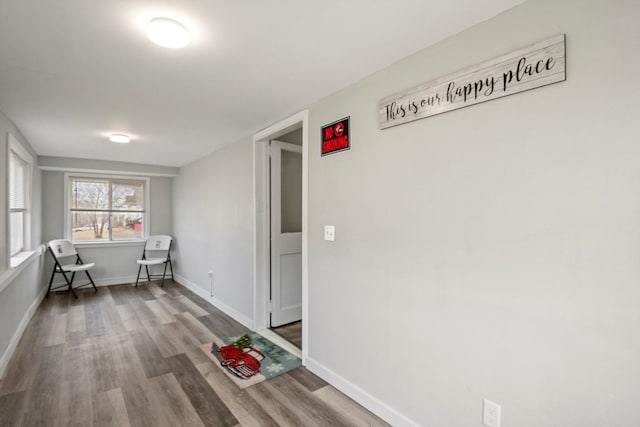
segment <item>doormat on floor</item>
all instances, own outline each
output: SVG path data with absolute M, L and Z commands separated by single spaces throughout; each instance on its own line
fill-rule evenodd
M 255 332 L 250 332 L 241 336 L 229 337 L 221 339 L 216 336 L 213 342 L 200 347 L 214 363 L 231 379 L 242 389 L 274 377 L 301 366 L 301 360 L 297 357 Z

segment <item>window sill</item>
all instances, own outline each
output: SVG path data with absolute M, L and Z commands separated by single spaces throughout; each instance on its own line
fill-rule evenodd
M 14 256 L 13 255 L 10 259 L 10 267 L 13 268 L 17 268 L 24 262 L 33 255 L 36 251 L 23 251 Z
M 143 246 L 147 240 L 136 240 L 134 241 L 108 241 L 88 242 L 84 242 L 72 241 L 73 245 L 77 248 L 98 248 L 115 247 L 138 246 Z
M 44 246 L 40 246 L 37 250 L 22 252 L 10 259 L 10 268 L 0 274 L 0 293 L 4 291 L 26 267 L 28 265 L 38 259 L 38 256 L 44 252 Z

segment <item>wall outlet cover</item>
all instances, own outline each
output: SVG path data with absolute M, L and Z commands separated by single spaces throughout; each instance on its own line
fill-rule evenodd
M 496 403 L 486 399 L 483 399 L 483 424 L 488 427 L 500 427 L 501 419 L 501 406 Z

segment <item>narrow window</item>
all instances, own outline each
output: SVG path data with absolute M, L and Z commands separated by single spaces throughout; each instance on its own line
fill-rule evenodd
M 9 219 L 10 251 L 10 256 L 13 257 L 24 251 L 29 250 L 29 211 L 31 194 L 30 175 L 31 177 L 32 158 L 30 154 L 23 148 L 13 135 L 9 134 Z

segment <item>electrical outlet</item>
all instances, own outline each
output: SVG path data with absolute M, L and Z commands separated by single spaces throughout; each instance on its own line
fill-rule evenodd
M 484 398 L 483 403 L 483 424 L 488 427 L 500 427 L 501 419 L 501 406 Z

